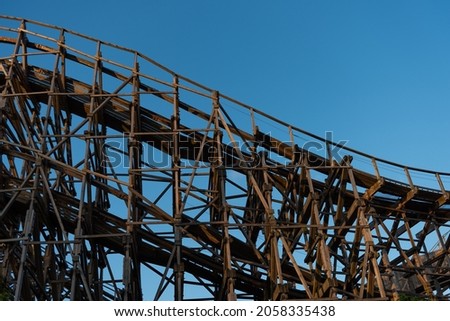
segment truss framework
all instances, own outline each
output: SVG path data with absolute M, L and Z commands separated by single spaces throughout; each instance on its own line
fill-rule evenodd
M 0 276 L 5 288 L 15 300 L 71 300 L 212 299 L 216 300 L 355 299 L 401 299 L 403 295 L 432 299 L 447 299 L 450 293 L 449 252 L 450 210 L 449 193 L 443 183 L 450 181 L 450 174 L 406 167 L 370 156 L 304 131 L 175 73 L 138 52 L 47 24 L 0 15 L 0 168 Z

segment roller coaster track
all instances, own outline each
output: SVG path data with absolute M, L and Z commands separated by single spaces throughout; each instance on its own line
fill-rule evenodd
M 284 300 L 288 299 L 397 300 L 406 297 L 445 300 L 450 296 L 449 248 L 450 214 L 449 192 L 444 185 L 450 181 L 450 174 L 408 167 L 371 156 L 305 131 L 177 74 L 138 52 L 54 26 L 13 17 L 0 16 L 0 167 L 0 285 L 14 300 L 185 300 Z

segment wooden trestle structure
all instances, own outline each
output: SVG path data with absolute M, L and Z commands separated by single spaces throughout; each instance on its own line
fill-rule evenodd
M 449 193 L 444 185 L 450 181 L 449 174 L 406 167 L 365 154 L 304 131 L 175 73 L 138 52 L 47 24 L 0 15 L 0 168 L 0 286 L 15 300 L 113 300 L 204 299 L 208 300 L 367 299 L 395 300 L 404 297 L 445 300 L 450 296 L 449 250 L 450 212 Z

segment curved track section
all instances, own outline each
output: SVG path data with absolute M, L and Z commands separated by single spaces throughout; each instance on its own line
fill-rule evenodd
M 0 168 L 0 286 L 16 300 L 70 300 L 212 299 L 216 300 L 353 299 L 400 299 L 404 298 L 447 299 L 450 293 L 449 251 L 450 211 L 449 193 L 445 186 L 450 180 L 449 174 L 410 168 L 372 157 L 302 130 L 179 75 L 138 52 L 50 25 L 6 16 L 0 17 Z

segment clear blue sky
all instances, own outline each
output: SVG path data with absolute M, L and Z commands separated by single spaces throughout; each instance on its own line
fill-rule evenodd
M 208 0 L 52 1 L 48 0 L 28 1 L 2 1 L 0 13 L 46 22 L 138 50 L 179 73 L 318 135 L 324 135 L 324 131 L 333 131 L 335 140 L 349 140 L 348 146 L 379 157 L 413 166 L 450 172 L 449 120 L 450 112 L 450 1 L 336 0 L 286 0 L 280 1 L 258 0 L 236 0 L 218 1 Z

